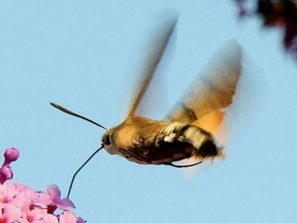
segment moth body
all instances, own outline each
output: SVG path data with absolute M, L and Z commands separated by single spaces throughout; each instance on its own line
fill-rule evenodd
M 107 152 L 113 155 L 115 154 L 123 156 L 130 161 L 142 164 L 166 164 L 192 157 L 202 160 L 206 158 L 213 158 L 220 155 L 221 151 L 215 144 L 211 134 L 196 126 L 183 122 L 158 121 L 139 116 L 135 117 L 129 117 L 121 124 L 107 131 L 102 138 L 102 144 Z
M 142 164 L 166 164 L 192 157 L 196 158 L 201 161 L 214 158 L 222 155 L 222 149 L 217 147 L 212 136 L 223 122 L 226 109 L 232 104 L 238 81 L 241 75 L 241 59 L 242 51 L 240 46 L 234 41 L 230 42 L 218 52 L 216 56 L 193 82 L 184 96 L 179 99 L 176 104 L 165 117 L 163 121 L 154 120 L 143 117 L 141 111 L 144 111 L 142 100 L 145 95 L 149 97 L 149 86 L 157 70 L 175 28 L 178 19 L 174 18 L 166 23 L 164 29 L 154 35 L 156 44 L 148 58 L 147 65 L 141 74 L 142 79 L 139 83 L 139 87 L 132 102 L 126 119 L 119 125 L 107 130 L 102 138 L 102 145 L 108 153 L 122 156 L 130 161 Z M 50 103 L 55 107 L 69 114 L 83 119 L 105 129 L 105 127 L 87 118 L 72 112 L 56 104 Z

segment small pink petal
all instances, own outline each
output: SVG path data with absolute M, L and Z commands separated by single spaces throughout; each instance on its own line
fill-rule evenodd
M 12 186 L 6 182 L 5 183 L 1 185 L 0 183 L 0 203 L 8 203 L 12 202 L 12 201 L 16 196 L 18 193 L 13 186 Z
M 61 193 L 57 185 L 49 185 L 47 190 L 50 197 L 55 205 L 57 205 L 58 208 L 62 210 L 68 210 L 75 207 L 73 203 L 70 199 L 66 198 L 62 199 L 60 198 L 61 194 Z
M 57 202 L 56 203 L 59 209 L 64 210 L 69 210 L 73 208 L 75 208 L 75 206 L 73 202 L 69 199 L 67 198 L 63 198 L 65 199 L 62 199 Z
M 23 214 L 23 218 L 24 218 L 29 222 L 41 222 L 41 219 L 42 221 L 44 215 L 47 214 L 46 209 L 33 208 L 33 209 L 29 206 L 31 205 L 27 205 L 25 209 L 24 207 Z
M 53 201 L 60 200 L 61 194 L 60 190 L 59 190 L 58 186 L 53 184 L 54 185 L 49 185 L 47 189 L 47 191 L 49 195 Z
M 73 213 L 68 211 L 64 211 L 60 216 L 59 220 L 61 220 L 58 222 L 63 223 L 77 223 L 77 218 Z
M 44 223 L 58 223 L 59 221 L 58 222 L 58 217 L 52 214 L 44 214 L 42 218 L 42 221 L 39 222 Z
M 6 218 L 8 222 L 15 222 L 20 218 L 22 214 L 21 210 L 17 207 L 11 204 L 10 204 L 6 206 L 3 211 L 3 216 L 5 216 L 5 218 Z
M 16 191 L 16 195 L 13 201 L 12 202 L 16 205 L 21 207 L 22 206 L 25 204 L 30 203 L 32 203 L 35 199 L 37 195 L 36 191 L 35 191 L 31 188 L 27 186 L 17 183 L 12 183 L 8 184 L 5 185 L 8 185 L 8 188 L 12 188 Z
M 52 200 L 48 193 L 43 192 L 39 192 L 36 197 L 34 201 L 34 205 L 38 206 L 42 208 L 46 208 L 48 205 L 52 204 L 53 201 Z
M 88 221 L 81 219 L 83 218 L 79 217 L 77 219 L 77 223 L 86 223 Z

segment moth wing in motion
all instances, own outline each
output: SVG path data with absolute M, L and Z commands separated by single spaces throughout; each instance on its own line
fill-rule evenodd
M 211 64 L 210 68 L 201 77 L 177 106 L 173 110 L 165 121 L 157 121 L 149 119 L 136 115 L 138 109 L 157 68 L 172 35 L 176 24 L 176 20 L 168 26 L 161 40 L 161 45 L 154 51 L 155 53 L 150 59 L 148 68 L 143 74 L 143 80 L 137 93 L 127 118 L 124 122 L 108 131 L 103 137 L 104 148 L 111 154 L 117 154 L 123 156 L 129 160 L 141 164 L 168 164 L 188 158 L 195 157 L 201 160 L 209 158 L 213 158 L 221 154 L 220 149 L 214 143 L 211 133 L 211 128 L 214 129 L 220 124 L 223 118 L 223 112 L 218 110 L 226 107 L 231 104 L 240 72 L 240 57 L 241 51 L 239 46 L 235 44 L 231 45 L 235 48 L 233 54 L 225 55 L 219 54 L 221 61 Z M 206 127 L 205 123 L 213 125 Z
M 128 117 L 134 116 L 136 113 L 140 104 L 141 104 L 143 97 L 145 94 L 157 70 L 159 64 L 162 58 L 163 57 L 172 35 L 175 29 L 177 21 L 177 17 L 176 19 L 175 17 L 170 20 L 165 21 L 163 25 L 156 35 L 154 35 L 154 43 L 150 44 L 154 47 L 150 56 L 148 60 L 147 66 L 142 74 L 142 79 L 139 85 L 138 89 L 135 93 L 135 97 L 132 103 L 130 110 L 128 114 Z
M 203 129 L 212 135 L 216 133 L 216 132 L 223 122 L 225 113 L 224 109 L 232 103 L 234 95 L 241 72 L 241 57 L 242 51 L 240 46 L 234 41 L 230 41 L 222 47 L 219 51 L 202 72 L 200 76 L 195 80 L 193 84 L 186 93 L 179 101 L 169 113 L 166 118 L 171 121 L 185 122 Z M 216 156 L 223 156 L 223 151 L 219 148 L 216 149 L 217 153 L 213 152 L 213 148 L 209 149 L 205 146 L 205 154 L 214 154 L 209 156 L 210 159 Z M 185 164 L 191 163 L 196 160 L 203 160 L 203 157 L 193 155 L 191 159 L 182 163 Z
M 222 47 L 211 62 L 207 66 L 186 93 L 179 101 L 169 113 L 166 118 L 171 121 L 175 121 L 191 123 L 213 133 L 220 124 L 224 117 L 224 113 L 223 109 L 229 106 L 232 102 L 241 71 L 241 55 L 242 51 L 239 45 L 235 41 L 231 41 Z

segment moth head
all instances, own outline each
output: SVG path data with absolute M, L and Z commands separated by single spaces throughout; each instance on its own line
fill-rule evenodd
M 112 131 L 112 129 L 108 129 L 103 135 L 101 141 L 102 141 L 102 145 L 105 146 L 103 147 L 111 145 L 113 141 L 112 134 L 113 136 Z
M 113 135 L 113 129 L 109 129 L 103 134 L 102 139 L 102 145 L 107 152 L 112 155 L 117 154 L 117 149 L 114 142 Z
M 68 198 L 69 198 L 72 187 L 74 181 L 76 176 L 81 170 L 92 158 L 94 156 L 102 149 L 108 147 L 108 145 L 111 145 L 111 141 L 110 139 L 112 135 L 111 133 L 112 131 L 108 129 L 94 121 L 86 117 L 73 112 L 55 103 L 51 102 L 50 104 L 57 109 L 68 114 L 79 118 L 89 122 L 97 126 L 106 130 L 106 131 L 102 138 L 102 145 L 82 164 L 74 174 L 71 181 L 68 192 L 67 197 Z

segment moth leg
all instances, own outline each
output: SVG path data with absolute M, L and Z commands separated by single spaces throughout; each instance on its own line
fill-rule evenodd
M 180 168 L 186 168 L 195 166 L 200 164 L 204 161 L 200 161 L 195 163 L 190 164 L 182 165 L 175 164 L 171 162 L 172 163 L 166 163 L 163 165 L 173 166 L 171 167 Z

